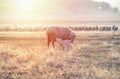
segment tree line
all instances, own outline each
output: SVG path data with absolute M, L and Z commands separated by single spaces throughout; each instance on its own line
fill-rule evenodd
M 118 30 L 118 26 L 112 25 L 114 26 L 101 26 L 95 25 L 97 26 L 82 26 L 70 27 L 72 29 L 76 31 L 117 31 Z
M 73 30 L 78 31 L 115 31 L 119 30 L 118 26 L 112 25 L 114 26 L 97 26 L 99 25 L 93 26 L 84 26 L 80 25 L 82 26 L 67 26 Z M 50 26 L 43 26 L 45 27 L 39 26 L 34 27 L 30 26 L 23 27 L 19 27 L 16 25 L 0 25 L 0 31 L 44 31 L 48 29 L 46 28 Z

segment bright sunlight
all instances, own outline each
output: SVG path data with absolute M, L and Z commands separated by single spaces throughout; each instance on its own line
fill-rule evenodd
M 37 0 L 15 0 L 16 7 L 20 10 L 23 11 L 27 10 L 31 10 L 34 9 L 37 2 Z M 41 1 L 42 1 L 43 0 L 41 0 Z
M 13 11 L 15 15 L 14 14 L 14 19 L 33 19 L 34 16 L 34 18 L 37 17 L 39 16 L 37 15 L 42 16 L 42 14 L 43 14 L 47 13 L 46 14 L 48 13 L 44 11 L 49 10 L 48 8 L 45 8 L 49 5 L 48 2 L 49 4 L 49 0 L 13 0 L 13 2 L 12 2 L 14 7 L 14 11 Z M 45 5 L 46 7 L 44 7 Z M 13 9 L 12 7 L 11 9 Z

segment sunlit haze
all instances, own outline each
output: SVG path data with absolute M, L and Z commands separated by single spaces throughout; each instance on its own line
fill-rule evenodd
M 0 20 L 69 20 L 86 21 L 120 21 L 120 4 L 120 0 L 0 0 Z

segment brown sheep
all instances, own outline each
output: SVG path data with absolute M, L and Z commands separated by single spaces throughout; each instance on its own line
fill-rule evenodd
M 52 43 L 53 47 L 55 47 L 54 44 L 55 41 L 56 43 L 56 38 L 59 38 L 63 40 L 71 40 L 71 43 L 73 43 L 73 41 L 74 41 L 76 36 L 74 31 L 71 29 L 67 27 L 63 27 L 51 26 L 53 27 L 49 27 L 46 32 L 47 34 L 47 44 L 49 48 L 49 44 Z

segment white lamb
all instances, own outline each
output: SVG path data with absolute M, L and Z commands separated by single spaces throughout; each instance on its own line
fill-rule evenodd
M 60 49 L 64 50 L 68 50 L 72 47 L 71 40 L 63 40 L 59 38 L 56 38 L 56 42 L 60 45 Z

